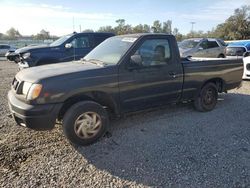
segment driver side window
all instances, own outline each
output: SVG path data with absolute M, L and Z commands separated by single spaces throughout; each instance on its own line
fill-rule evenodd
M 74 39 L 73 40 L 71 43 L 73 48 L 86 48 L 90 47 L 89 40 L 88 36 L 81 36 L 83 37 L 78 37 Z
M 204 49 L 208 49 L 208 41 L 204 41 L 200 44 L 200 48 L 201 47 Z
M 168 40 L 164 39 L 148 39 L 143 43 L 135 53 L 135 55 L 140 55 L 142 59 L 142 65 L 144 66 L 148 66 L 163 65 L 168 63 L 171 57 L 170 48 Z

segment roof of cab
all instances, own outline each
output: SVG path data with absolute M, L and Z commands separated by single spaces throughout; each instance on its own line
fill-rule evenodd
M 163 33 L 137 33 L 133 34 L 130 34 L 120 35 L 116 37 L 131 37 L 138 38 L 144 36 L 158 36 L 156 35 L 161 36 L 172 36 L 174 35 Z

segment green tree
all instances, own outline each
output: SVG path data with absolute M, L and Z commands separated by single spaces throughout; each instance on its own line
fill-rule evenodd
M 8 39 L 13 40 L 18 38 L 21 37 L 21 33 L 20 35 L 19 31 L 12 27 L 13 28 L 11 28 L 6 32 Z
M 125 34 L 125 20 L 123 19 L 119 19 L 115 21 L 117 22 L 116 23 L 119 25 L 116 27 L 115 26 L 115 30 L 116 34 L 120 35 Z
M 171 20 L 167 20 L 167 22 L 163 22 L 162 31 L 163 33 L 172 34 L 172 21 Z
M 125 20 L 123 19 L 119 19 L 115 21 L 117 22 L 116 23 L 119 25 L 114 28 L 116 34 L 119 35 L 128 34 L 133 32 L 133 29 L 131 25 L 125 24 Z
M 239 39 L 246 39 L 250 38 L 250 6 L 246 6 L 246 5 L 235 10 L 233 15 L 228 18 L 225 22 L 226 23 L 219 24 L 216 28 L 214 32 L 214 35 L 221 38 L 228 39 L 236 40 Z
M 181 41 L 183 39 L 183 35 L 179 33 L 179 32 L 178 28 L 174 28 L 172 33 L 176 38 L 177 41 Z
M 144 24 L 143 27 L 143 32 L 146 33 L 150 33 L 151 32 L 151 28 L 150 25 Z
M 46 31 L 43 29 L 40 31 L 41 32 L 34 36 L 34 39 L 41 40 L 43 40 L 50 39 L 50 35 L 48 31 Z
M 94 32 L 94 30 L 92 29 L 86 29 L 81 32 Z
M 140 25 L 136 25 L 134 28 L 133 26 L 133 33 L 144 33 L 144 28 L 142 24 L 138 24 Z
M 155 20 L 153 23 L 153 24 L 152 28 L 154 33 L 162 33 L 162 25 L 160 21 L 159 20 Z
M 111 26 L 103 26 L 99 28 L 98 32 L 111 32 L 115 33 L 115 31 L 113 27 Z

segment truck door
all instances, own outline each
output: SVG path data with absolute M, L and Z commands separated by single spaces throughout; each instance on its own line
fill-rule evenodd
M 175 58 L 172 57 L 171 52 L 170 44 L 169 40 L 165 38 L 160 39 L 148 38 L 140 45 L 132 56 L 135 55 L 141 57 L 142 61 L 141 66 L 133 68 L 129 67 L 120 70 L 119 77 L 120 97 L 122 110 L 127 111 L 134 111 L 161 104 L 175 102 L 177 101 L 181 94 L 182 86 L 182 66 L 179 62 L 175 62 Z M 129 64 L 130 59 L 125 63 Z

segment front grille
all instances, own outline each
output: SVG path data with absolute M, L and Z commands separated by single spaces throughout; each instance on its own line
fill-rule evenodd
M 22 88 L 22 82 L 16 78 L 14 78 L 12 82 L 12 87 L 14 91 L 18 94 L 21 94 Z
M 227 47 L 226 50 L 226 56 L 243 56 L 244 52 L 246 52 L 246 49 L 243 47 Z
M 247 64 L 246 67 L 246 69 L 250 71 L 250 64 Z

